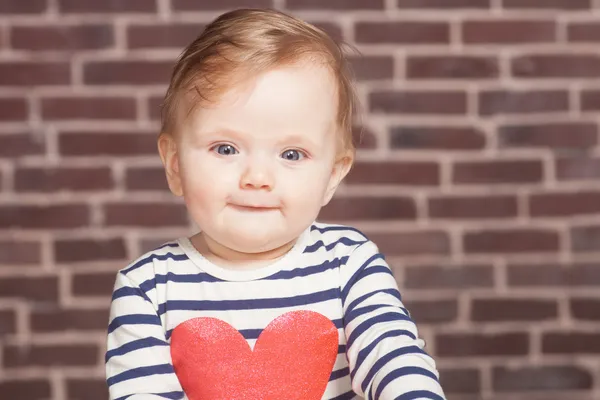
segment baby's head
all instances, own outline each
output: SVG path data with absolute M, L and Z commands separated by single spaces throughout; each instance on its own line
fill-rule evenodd
M 347 61 L 341 47 L 322 31 L 304 22 L 276 11 L 266 10 L 237 10 L 223 15 L 210 24 L 200 36 L 186 48 L 175 67 L 163 106 L 162 133 L 159 138 L 159 147 L 171 191 L 184 198 L 191 216 L 208 239 L 239 253 L 258 253 L 271 251 L 292 241 L 315 220 L 322 206 L 328 203 L 353 162 L 352 118 L 356 102 Z

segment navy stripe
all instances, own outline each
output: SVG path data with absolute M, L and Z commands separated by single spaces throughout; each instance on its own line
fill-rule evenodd
M 313 231 L 317 231 L 321 233 L 323 233 L 331 231 L 350 231 L 355 232 L 361 235 L 366 239 L 366 235 L 359 230 L 355 228 L 347 226 L 329 226 L 322 228 L 317 227 L 316 225 L 312 225 L 310 229 L 311 233 Z
M 437 382 L 437 377 L 430 371 L 420 367 L 403 367 L 392 371 L 385 376 L 380 382 L 375 393 L 374 399 L 377 400 L 386 386 L 394 380 L 400 377 L 410 375 L 419 375 L 431 377 L 433 379 Z M 420 397 L 408 397 L 415 399 Z
M 123 274 L 127 274 L 133 270 L 143 266 L 144 265 L 152 262 L 155 260 L 164 261 L 170 259 L 177 261 L 182 261 L 188 259 L 187 255 L 183 254 L 178 254 L 176 255 L 169 252 L 163 255 L 159 255 L 153 254 L 147 257 L 140 260 L 125 270 L 121 271 Z
M 139 288 L 135 287 L 136 288 L 132 287 L 125 286 L 118 289 L 113 292 L 112 299 L 113 301 L 119 298 L 129 296 L 137 296 L 141 297 L 145 300 L 147 299 L 146 298 L 142 293 Z
M 107 385 L 111 386 L 117 383 L 132 379 L 154 375 L 161 375 L 174 373 L 174 367 L 170 364 L 162 364 L 160 365 L 148 366 L 131 369 L 116 375 L 112 377 L 107 379 Z
M 136 350 L 157 346 L 169 346 L 168 342 L 152 337 L 147 337 L 130 342 L 123 345 L 115 349 L 106 352 L 105 359 L 106 363 L 111 357 L 123 355 Z
M 412 391 L 399 396 L 394 399 L 397 400 L 413 400 L 420 399 L 441 400 L 445 400 L 444 398 L 430 391 L 424 390 L 420 390 L 416 391 Z
M 312 245 L 306 247 L 303 253 L 314 253 L 322 247 L 324 247 L 327 252 L 334 248 L 340 243 L 349 246 L 357 245 L 358 244 L 362 244 L 366 242 L 366 240 L 356 241 L 346 237 L 343 237 L 338 240 L 334 242 L 327 245 L 326 246 L 322 240 L 318 241 Z
M 389 304 L 374 304 L 359 308 L 354 310 L 349 313 L 347 312 L 344 318 L 346 326 L 356 318 L 367 313 L 386 307 L 392 309 L 398 309 L 403 310 L 405 309 Z
M 168 247 L 175 248 L 179 247 L 179 244 L 177 243 L 167 243 L 165 244 L 164 244 L 154 250 L 155 251 Z
M 357 395 L 353 392 L 355 391 L 350 391 L 331 399 L 332 400 L 353 400 L 356 396 Z
M 157 315 L 133 314 L 131 315 L 126 315 L 117 317 L 113 319 L 108 328 L 108 332 L 109 334 L 119 327 L 126 324 L 129 325 L 141 325 L 141 324 L 162 326 L 161 321 Z
M 366 375 L 362 383 L 361 387 L 364 392 L 367 388 L 369 384 L 374 377 L 386 363 L 390 362 L 390 361 L 399 356 L 409 354 L 422 353 L 422 350 L 417 346 L 406 346 L 408 347 L 399 348 L 392 351 L 380 358 L 374 363 L 369 371 Z
M 349 375 L 349 368 L 348 367 L 335 371 L 332 372 L 329 379 L 329 382 L 342 378 Z
M 361 279 L 360 277 L 363 273 L 366 268 L 374 261 L 378 259 L 384 260 L 384 256 L 380 253 L 377 253 L 369 258 L 368 260 L 363 263 L 363 264 L 354 274 L 349 280 L 346 285 L 342 291 L 342 302 L 345 303 L 347 297 L 349 292 L 352 287 L 357 281 Z
M 358 352 L 356 364 L 354 369 L 351 373 L 351 378 L 354 379 L 354 376 L 359 369 L 366 358 L 377 345 L 383 340 L 390 337 L 407 336 L 414 340 L 417 338 L 412 332 L 405 330 L 392 330 L 385 332 L 363 349 Z M 420 351 L 422 354 L 426 354 L 421 348 Z
M 151 393 L 151 395 L 159 396 L 168 399 L 175 400 L 179 400 L 184 398 L 184 392 L 182 391 L 173 391 L 175 392 L 157 393 Z M 131 395 L 127 395 L 114 400 L 125 400 L 133 396 L 133 394 Z
M 396 298 L 401 302 L 401 296 L 399 291 L 395 288 L 391 288 L 389 289 L 383 289 L 374 291 L 361 296 L 353 301 L 349 304 L 346 310 L 346 314 L 350 312 L 355 307 L 363 301 L 370 297 L 375 295 L 379 293 L 384 293 L 392 295 Z
M 362 333 L 376 324 L 381 323 L 395 321 L 408 321 L 412 322 L 410 318 L 398 312 L 388 312 L 383 314 L 377 315 L 364 321 L 357 326 L 352 332 L 349 337 L 347 341 L 347 346 L 351 347 L 353 343 Z
M 284 298 L 243 299 L 239 300 L 172 300 L 158 305 L 158 314 L 161 315 L 168 311 L 180 310 L 213 311 L 251 310 L 272 309 L 299 306 L 318 303 L 338 298 L 339 289 L 329 289 L 324 291 Z
M 326 261 L 321 264 L 287 270 L 280 271 L 276 273 L 269 277 L 265 278 L 265 280 L 274 280 L 289 279 L 297 277 L 304 277 L 324 272 L 333 269 L 338 268 L 342 265 L 345 265 L 349 257 L 345 256 L 341 258 L 335 258 L 330 261 Z

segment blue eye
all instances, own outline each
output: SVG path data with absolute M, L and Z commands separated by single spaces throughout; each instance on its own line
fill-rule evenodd
M 282 153 L 281 157 L 286 160 L 289 161 L 298 161 L 302 159 L 306 156 L 302 151 L 296 150 L 287 150 Z
M 237 149 L 231 145 L 227 144 L 222 144 L 216 146 L 212 148 L 212 150 L 217 152 L 218 154 L 227 156 L 232 155 L 234 155 L 238 153 Z

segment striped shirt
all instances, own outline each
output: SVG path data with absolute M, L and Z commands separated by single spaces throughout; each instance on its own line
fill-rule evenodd
M 346 226 L 315 223 L 301 235 L 292 249 L 283 257 L 272 264 L 258 269 L 224 269 L 205 259 L 193 246 L 187 237 L 168 243 L 148 253 L 118 272 L 112 298 L 107 340 L 106 372 L 111 400 L 136 399 L 187 399 L 173 367 L 170 350 L 171 333 L 177 325 L 196 317 L 214 317 L 226 322 L 239 331 L 252 349 L 263 329 L 276 318 L 289 311 L 310 310 L 327 317 L 338 330 L 338 353 L 322 399 L 334 400 L 359 399 L 445 399 L 434 360 L 423 350 L 424 343 L 402 302 L 396 282 L 378 247 L 357 230 Z

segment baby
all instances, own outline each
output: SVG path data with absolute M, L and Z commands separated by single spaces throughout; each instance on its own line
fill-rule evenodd
M 395 279 L 376 245 L 355 228 L 315 222 L 322 207 L 328 203 L 353 163 L 352 114 L 356 103 L 346 59 L 338 44 L 318 28 L 273 10 L 237 10 L 220 16 L 185 50 L 175 67 L 163 106 L 163 124 L 158 146 L 170 190 L 182 199 L 201 232 L 166 244 L 150 252 L 117 273 L 111 307 L 107 341 L 106 372 L 111 399 L 267 400 L 422 399 L 445 399 L 434 361 L 423 349 L 424 345 L 401 299 Z

